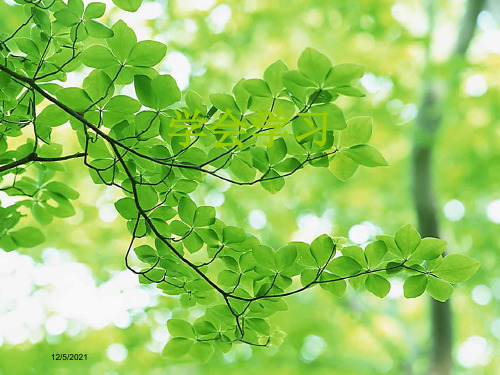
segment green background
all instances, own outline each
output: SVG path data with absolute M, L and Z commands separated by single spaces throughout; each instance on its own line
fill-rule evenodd
M 223 2 L 178 0 L 146 2 L 137 13 L 124 13 L 110 5 L 102 21 L 110 24 L 122 17 L 136 32 L 139 39 L 152 38 L 168 44 L 167 58 L 161 69 L 174 75 L 183 89 L 188 86 L 208 98 L 209 92 L 228 91 L 239 78 L 258 78 L 269 64 L 280 58 L 292 68 L 304 47 L 314 47 L 329 56 L 334 63 L 355 62 L 367 66 L 361 83 L 368 95 L 362 99 L 345 98 L 339 100 L 347 118 L 364 114 L 374 118 L 374 135 L 371 143 L 383 153 L 391 166 L 377 169 L 361 168 L 350 181 L 342 183 L 324 169 L 307 168 L 290 177 L 282 192 L 272 196 L 260 187 L 227 186 L 213 179 L 195 193 L 197 201 L 213 204 L 224 199 L 217 213 L 226 223 L 245 227 L 274 247 L 296 238 L 311 240 L 323 232 L 366 241 L 381 232 L 394 233 L 403 223 L 417 224 L 411 192 L 411 140 L 424 86 L 429 77 L 441 89 L 443 122 L 435 140 L 433 171 L 442 236 L 449 242 L 448 252 L 465 254 L 481 261 L 482 267 L 472 279 L 457 288 L 451 300 L 453 314 L 455 374 L 500 374 L 500 297 L 499 248 L 500 200 L 499 56 L 499 13 L 492 8 L 482 12 L 465 63 L 450 59 L 465 1 L 434 1 L 434 25 L 430 24 L 427 5 L 420 1 L 342 1 L 252 0 Z M 175 298 L 160 296 L 152 287 L 138 286 L 134 276 L 124 271 L 123 257 L 129 239 L 123 219 L 115 217 L 112 206 L 118 192 L 94 185 L 79 161 L 72 161 L 65 181 L 81 193 L 75 217 L 56 221 L 44 229 L 48 239 L 44 247 L 0 255 L 0 374 L 277 374 L 423 374 L 427 370 L 431 348 L 429 296 L 406 301 L 402 296 L 402 284 L 394 283 L 389 298 L 381 300 L 364 292 L 349 291 L 341 300 L 317 288 L 289 298 L 289 310 L 271 317 L 288 335 L 281 347 L 256 348 L 240 345 L 224 356 L 216 356 L 207 364 L 163 359 L 159 352 L 168 338 L 165 319 L 180 312 Z M 0 5 L 1 32 L 13 30 L 24 18 L 18 9 L 3 1 Z M 88 353 L 88 361 L 52 361 L 52 353 Z M 267 223 L 253 219 L 265 216 Z

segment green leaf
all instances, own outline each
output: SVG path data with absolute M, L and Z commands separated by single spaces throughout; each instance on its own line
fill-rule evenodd
M 246 325 L 252 330 L 260 334 L 267 336 L 271 333 L 270 325 L 269 324 L 265 319 L 259 318 L 249 318 L 245 320 Z
M 309 96 L 308 101 L 309 99 L 309 103 L 321 104 L 322 103 L 330 103 L 334 101 L 338 98 L 339 95 L 331 89 L 330 90 L 320 89 L 318 90 L 317 90 Z
M 217 328 L 211 323 L 205 320 L 199 320 L 203 318 L 199 318 L 194 324 L 193 327 L 197 334 L 202 335 L 208 335 L 212 334 L 217 333 Z
M 336 280 L 338 281 L 333 281 L 320 283 L 320 287 L 338 297 L 342 297 L 345 293 L 347 285 L 347 284 L 345 280 Z M 335 275 L 327 274 L 328 273 L 323 273 L 320 277 L 320 281 L 335 280 L 333 279 L 339 278 Z
M 310 268 L 306 268 L 305 270 L 301 272 L 301 277 L 300 275 L 301 283 L 304 286 L 308 285 L 316 279 L 318 271 L 315 269 Z
M 184 320 L 180 319 L 169 319 L 167 322 L 167 327 L 169 332 L 171 336 L 176 337 L 191 338 L 195 338 L 195 334 L 192 325 L 188 322 Z
M 294 171 L 300 168 L 301 164 L 298 159 L 294 158 L 295 157 L 291 157 L 284 160 L 273 166 L 274 169 L 279 172 L 286 173 Z
M 295 264 L 295 261 L 297 257 L 297 251 L 295 247 L 290 245 L 287 245 L 282 247 L 277 250 L 275 256 L 277 268 L 280 271 L 284 270 L 290 267 Z
M 165 271 L 161 269 L 157 268 L 150 270 L 145 274 L 140 274 L 139 277 L 139 282 L 142 284 L 153 284 L 155 280 L 156 281 L 157 281 L 161 280 L 164 275 Z M 142 270 L 146 272 L 147 269 Z
M 107 43 L 113 53 L 118 59 L 120 62 L 124 63 L 129 54 L 132 49 L 137 43 L 137 39 L 135 34 L 133 30 L 129 27 L 122 20 L 118 20 L 112 27 L 113 37 L 107 39 Z
M 79 15 L 83 15 L 84 7 L 84 5 L 83 0 L 68 0 L 67 3 L 67 9 L 75 14 Z
M 133 12 L 137 11 L 142 3 L 142 0 L 112 0 L 115 5 L 124 10 L 129 12 Z
M 24 53 L 28 56 L 34 58 L 38 60 L 40 57 L 40 52 L 37 46 L 34 41 L 28 38 L 21 37 L 13 39 L 15 42 L 20 51 Z
M 41 8 L 37 8 L 33 9 L 33 20 L 34 22 L 45 34 L 50 35 L 52 30 L 51 31 L 52 27 L 51 22 L 49 14 L 40 7 Z
M 155 207 L 158 202 L 158 196 L 156 191 L 153 186 L 147 185 L 138 185 L 137 188 L 138 201 L 140 206 L 143 210 L 149 210 Z
M 334 253 L 334 243 L 332 239 L 328 235 L 324 234 L 315 239 L 311 244 L 310 250 L 317 263 L 318 266 L 323 266 L 327 262 L 330 257 L 333 257 Z
M 277 270 L 277 265 L 275 259 L 275 254 L 272 248 L 266 245 L 258 245 L 253 247 L 252 253 L 259 266 L 272 270 Z
M 76 12 L 72 12 L 67 9 L 62 8 L 64 9 L 59 10 L 54 13 L 55 18 L 63 25 L 66 26 L 72 26 L 76 24 L 80 21 L 80 17 L 81 15 Z
M 174 217 L 177 213 L 173 208 L 166 206 L 160 206 L 155 209 L 149 216 L 149 217 L 163 220 L 164 221 L 169 220 Z
M 212 356 L 214 352 L 214 348 L 211 344 L 204 342 L 195 342 L 191 347 L 190 352 L 191 356 L 198 361 L 202 363 L 207 363 L 210 359 Z
M 420 243 L 421 239 L 420 235 L 412 225 L 408 224 L 399 229 L 395 234 L 394 239 L 396 244 L 405 258 L 407 258 L 413 253 Z
M 434 269 L 433 273 L 438 276 L 447 281 L 451 283 L 459 283 L 464 281 L 468 279 L 478 270 L 480 266 L 479 262 L 466 256 L 459 254 L 451 254 L 446 256 L 438 267 Z
M 11 237 L 17 245 L 19 247 L 29 248 L 37 246 L 45 241 L 45 237 L 42 232 L 38 229 L 34 227 L 26 227 L 9 233 Z
M 441 264 L 443 260 L 443 256 L 440 256 L 434 259 L 430 260 L 427 261 L 428 266 L 428 270 L 431 271 L 435 269 Z
M 260 171 L 264 173 L 267 171 L 270 165 L 269 158 L 267 152 L 264 148 L 258 147 L 253 147 L 250 151 L 252 155 L 253 159 L 252 160 L 252 165 Z
M 194 342 L 188 339 L 180 337 L 175 337 L 169 341 L 164 348 L 162 352 L 163 355 L 169 358 L 179 358 L 185 355 L 190 349 Z
M 98 138 L 97 141 L 93 142 L 89 142 L 88 148 L 87 152 L 90 157 L 98 159 L 107 159 L 111 158 L 111 155 L 109 151 L 105 141 L 101 138 Z M 105 161 L 107 166 L 109 166 L 109 162 Z M 96 165 L 97 168 L 100 165 Z
M 427 276 L 422 274 L 423 275 L 418 275 L 409 277 L 404 283 L 403 287 L 404 293 L 405 298 L 415 298 L 423 294 L 426 288 L 427 284 Z
M 137 208 L 135 202 L 135 200 L 131 198 L 123 198 L 115 202 L 115 207 L 118 212 L 123 218 L 128 219 L 137 219 L 137 215 L 138 213 Z
M 104 3 L 100 2 L 93 2 L 89 4 L 88 4 L 84 12 L 84 19 L 90 19 L 99 18 L 103 16 L 105 12 L 106 5 Z
M 279 162 L 286 156 L 287 152 L 287 147 L 285 142 L 283 138 L 279 138 L 275 140 L 274 139 L 273 145 L 267 149 L 267 152 L 270 164 L 273 165 L 277 164 Z
M 290 70 L 286 72 L 285 72 L 283 76 L 284 83 L 286 87 L 290 89 L 290 84 L 296 85 L 300 87 L 314 87 L 315 83 L 300 72 L 296 70 Z
M 113 36 L 114 34 L 112 30 L 106 25 L 100 22 L 93 20 L 86 20 L 85 22 L 84 20 L 84 25 L 87 31 L 88 35 L 94 38 L 104 39 L 105 38 L 109 38 Z
M 345 154 L 357 163 L 368 167 L 387 166 L 388 164 L 384 157 L 382 155 L 377 149 L 370 145 L 365 144 L 363 145 L 356 145 L 344 150 Z
M 241 270 L 241 271 L 245 273 L 254 269 L 257 264 L 251 252 L 245 252 L 241 257 L 239 261 L 239 266 Z
M 284 87 L 283 80 L 283 76 L 286 71 L 288 71 L 288 67 L 280 59 L 267 68 L 264 73 L 264 79 L 267 83 L 271 91 L 274 96 L 278 95 Z
M 233 96 L 226 94 L 210 94 L 209 98 L 212 104 L 218 109 L 223 112 L 225 112 L 229 110 L 233 115 L 237 115 L 241 112 L 240 111 L 233 97 Z
M 242 158 L 238 156 L 234 156 L 231 160 L 229 167 L 229 169 L 234 176 L 240 180 L 244 182 L 250 182 L 254 180 L 256 173 L 256 169 L 251 166 Z
M 369 244 L 365 249 L 365 253 L 369 268 L 377 267 L 375 266 L 379 265 L 384 256 L 387 252 L 387 247 L 383 241 L 379 240 Z
M 372 131 L 372 118 L 367 116 L 360 116 L 352 118 L 347 121 L 347 128 L 340 133 L 340 145 L 343 147 L 349 147 L 362 144 L 366 144 L 371 137 Z
M 56 94 L 57 99 L 72 109 L 78 112 L 81 112 L 85 110 L 93 104 L 92 100 L 89 96 L 83 89 L 75 87 L 70 87 L 66 88 L 63 88 L 57 91 Z
M 310 109 L 310 113 L 319 114 L 326 113 L 327 130 L 341 130 L 346 128 L 346 121 L 343 113 L 339 106 L 335 104 L 331 103 L 327 103 L 325 104 L 317 105 Z
M 244 230 L 240 228 L 232 226 L 228 226 L 223 228 L 223 242 L 226 244 L 240 243 L 246 240 L 246 234 Z
M 162 43 L 150 40 L 144 40 L 136 44 L 132 49 L 126 61 L 129 65 L 141 67 L 151 67 L 159 63 L 165 56 L 167 49 L 167 47 Z
M 298 60 L 298 68 L 301 73 L 315 82 L 318 86 L 323 84 L 332 66 L 331 62 L 328 57 L 316 50 L 311 48 L 306 48 L 300 56 Z
M 295 241 L 288 243 L 288 246 L 293 246 L 296 250 L 298 255 L 297 262 L 300 265 L 309 267 L 313 267 L 317 266 L 317 264 L 316 260 L 312 255 L 310 251 L 310 245 L 304 242 Z
M 345 277 L 354 275 L 360 272 L 362 268 L 360 264 L 354 259 L 348 256 L 343 256 L 338 257 L 333 259 L 328 265 L 326 269 L 337 275 L 341 277 Z
M 45 189 L 49 190 L 55 193 L 59 194 L 65 198 L 74 200 L 79 198 L 79 194 L 78 192 L 67 185 L 61 182 L 57 181 L 53 181 L 45 185 Z
M 114 93 L 114 87 L 113 83 L 111 79 L 105 72 L 101 70 L 95 69 L 84 79 L 83 84 L 83 88 L 89 96 L 93 102 L 97 102 L 109 99 Z
M 453 292 L 453 287 L 447 282 L 436 278 L 431 276 L 428 276 L 427 290 L 432 297 L 437 300 L 443 302 L 449 298 Z
M 365 253 L 361 247 L 357 245 L 352 245 L 348 246 L 344 246 L 341 251 L 343 255 L 347 256 L 354 259 L 357 263 L 364 268 L 368 268 L 368 263 L 366 258 Z
M 197 211 L 197 206 L 190 198 L 184 197 L 179 201 L 178 210 L 179 216 L 183 222 L 184 222 L 190 226 L 192 226 L 194 222 L 195 214 L 196 209 Z
M 46 144 L 41 146 L 38 155 L 44 157 L 58 157 L 62 155 L 62 145 L 55 143 L 51 143 L 50 145 Z
M 142 75 L 134 75 L 134 84 L 135 90 L 137 97 L 141 104 L 147 107 L 152 108 L 157 108 L 157 102 L 156 95 L 152 87 L 152 80 L 148 76 Z
M 420 261 L 434 259 L 440 256 L 444 251 L 447 245 L 447 242 L 443 240 L 435 238 L 428 237 L 422 239 L 415 251 L 411 255 L 409 259 L 413 261 L 422 262 Z
M 157 136 L 160 132 L 160 120 L 157 115 L 152 111 L 143 111 L 138 113 L 135 117 L 134 123 L 135 127 L 135 134 L 142 140 L 151 138 Z M 164 157 L 167 155 L 163 155 L 159 157 Z
M 15 250 L 19 247 L 14 241 L 10 235 L 8 234 L 0 237 L 0 248 L 5 251 L 8 252 Z
M 182 179 L 178 180 L 173 189 L 180 192 L 189 193 L 195 190 L 197 186 L 197 182 L 185 179 Z
M 369 274 L 366 280 L 365 284 L 368 291 L 369 291 L 379 298 L 383 298 L 389 293 L 391 286 L 388 280 L 381 276 L 376 274 Z
M 39 222 L 44 225 L 48 224 L 53 220 L 52 216 L 42 205 L 38 204 L 32 204 L 34 205 L 30 208 L 34 218 Z
M 41 125 L 50 127 L 54 127 L 59 126 L 65 123 L 69 120 L 69 115 L 63 110 L 55 104 L 51 104 L 44 108 L 37 116 L 36 121 L 37 125 Z
M 329 72 L 325 84 L 326 87 L 331 87 L 348 85 L 352 80 L 361 78 L 364 73 L 364 66 L 358 64 L 348 63 L 344 63 L 333 66 Z
M 58 194 L 54 194 L 49 192 L 50 196 L 56 203 L 56 205 L 52 205 L 47 202 L 49 201 L 45 202 L 47 211 L 53 215 L 57 217 L 63 217 L 61 218 L 69 217 L 75 215 L 75 209 L 67 199 L 63 197 Z
M 376 236 L 377 240 L 382 240 L 386 244 L 388 251 L 395 255 L 399 257 L 403 257 L 403 255 L 401 251 L 396 244 L 395 239 L 394 241 L 394 236 L 386 235 L 378 235 Z
M 340 180 L 344 181 L 350 178 L 358 168 L 358 164 L 353 160 L 347 156 L 341 151 L 335 153 L 332 160 L 331 160 L 329 166 L 328 164 L 328 169 Z
M 185 100 L 187 105 L 191 112 L 195 113 L 194 112 L 197 110 L 202 114 L 200 115 L 205 116 L 207 113 L 207 109 L 205 105 L 203 104 L 203 100 L 201 96 L 199 94 L 192 90 L 188 90 L 185 96 Z
M 233 271 L 227 270 L 222 270 L 218 275 L 217 280 L 218 284 L 224 286 L 228 286 L 233 287 L 238 283 L 239 275 L 239 274 Z
M 351 86 L 339 86 L 341 87 L 336 87 L 335 90 L 338 93 L 346 96 L 357 97 L 364 97 L 365 95 L 363 92 L 356 88 Z
M 363 274 L 356 277 L 350 278 L 348 280 L 350 286 L 355 290 L 357 290 L 366 282 L 367 274 Z
M 184 236 L 189 232 L 190 228 L 185 224 L 181 221 L 177 220 L 175 220 L 170 223 L 170 228 L 172 232 L 173 233 L 180 236 Z
M 148 245 L 142 245 L 135 248 L 134 251 L 136 254 L 139 260 L 149 264 L 155 264 L 158 258 L 158 255 L 155 249 Z
M 244 113 L 248 108 L 249 101 L 250 95 L 246 89 L 245 90 L 244 85 L 245 79 L 242 78 L 234 85 L 232 91 L 234 95 L 234 99 L 236 103 L 237 108 L 237 112 L 234 113 Z M 218 108 L 217 105 L 216 108 Z
M 201 227 L 208 226 L 214 224 L 216 220 L 215 215 L 216 217 L 216 212 L 214 207 L 208 206 L 201 206 L 196 209 L 194 217 L 194 226 L 197 227 Z
M 152 80 L 152 87 L 156 95 L 157 104 L 156 109 L 163 109 L 168 107 L 172 104 L 178 102 L 181 98 L 181 93 L 174 78 L 170 75 L 166 74 L 157 76 Z
M 259 79 L 249 79 L 244 81 L 244 86 L 247 91 L 252 95 L 260 97 L 272 97 L 273 95 L 266 81 Z
M 138 112 L 141 108 L 141 104 L 136 100 L 128 96 L 124 95 L 117 95 L 112 97 L 104 107 L 105 111 L 116 112 L 122 114 L 132 114 Z
M 269 171 L 262 176 L 261 186 L 266 190 L 272 194 L 274 194 L 280 191 L 283 187 L 285 183 L 285 182 L 284 178 L 279 175 L 274 169 L 270 169 Z

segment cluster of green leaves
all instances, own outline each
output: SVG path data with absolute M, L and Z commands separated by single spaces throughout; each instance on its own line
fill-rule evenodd
M 363 95 L 351 83 L 362 76 L 363 68 L 356 64 L 333 65 L 327 57 L 314 49 L 306 49 L 298 59 L 298 70 L 291 70 L 280 60 L 267 68 L 262 79 L 241 79 L 229 93 L 211 94 L 209 107 L 193 90 L 182 94 L 173 78 L 155 68 L 166 54 L 166 46 L 156 41 L 137 41 L 134 31 L 120 20 L 110 28 L 96 21 L 104 12 L 104 3 L 91 3 L 84 7 L 82 0 L 21 1 L 27 15 L 27 22 L 1 42 L 0 87 L 1 98 L 0 177 L 4 192 L 23 200 L 2 210 L 1 245 L 6 251 L 38 244 L 44 239 L 38 229 L 16 227 L 26 207 L 40 224 L 48 225 L 53 216 L 66 217 L 75 213 L 69 200 L 78 198 L 78 193 L 54 177 L 64 170 L 59 161 L 82 157 L 94 182 L 120 188 L 125 195 L 115 205 L 132 236 L 125 260 L 128 268 L 138 275 L 142 283 L 155 283 L 165 294 L 178 297 L 182 307 L 204 307 L 204 314 L 194 322 L 171 320 L 168 327 L 173 338 L 165 348 L 165 356 L 178 357 L 188 353 L 205 362 L 217 350 L 228 351 L 233 343 L 242 342 L 259 346 L 281 343 L 285 333 L 268 322 L 269 316 L 288 307 L 283 297 L 303 291 L 317 284 L 338 297 L 344 295 L 348 282 L 355 290 L 363 286 L 377 296 L 384 297 L 390 290 L 388 278 L 403 271 L 408 277 L 405 283 L 405 296 L 414 298 L 427 290 L 435 299 L 444 300 L 452 293 L 450 284 L 469 278 L 478 267 L 477 262 L 459 255 L 442 256 L 444 241 L 421 238 L 411 226 L 404 226 L 394 237 L 384 236 L 364 248 L 344 245 L 343 240 L 323 234 L 311 243 L 293 242 L 278 249 L 271 248 L 243 229 L 225 224 L 217 218 L 214 207 L 197 205 L 190 196 L 208 175 L 239 185 L 261 184 L 268 192 L 275 193 L 283 188 L 286 177 L 307 165 L 328 168 L 341 180 L 351 177 L 359 165 L 374 167 L 387 164 L 382 155 L 368 143 L 372 132 L 372 121 L 366 117 L 345 118 L 341 108 L 333 102 L 341 95 L 358 97 Z M 239 120 L 248 135 L 237 132 L 229 136 L 238 143 L 217 148 L 213 145 L 227 135 L 210 126 L 229 114 Z M 63 145 L 51 141 L 56 128 L 69 122 L 81 147 L 81 152 L 64 156 Z M 277 135 L 270 146 L 264 142 L 270 128 L 253 126 L 263 115 L 286 118 L 286 128 L 295 136 Z M 188 119 L 201 115 L 203 136 L 170 126 L 179 113 L 189 114 Z M 83 65 L 91 69 L 80 87 L 63 87 L 60 83 Z M 327 113 L 326 133 L 321 132 L 323 124 L 300 115 Z M 145 266 L 138 271 L 128 263 L 132 251 Z M 114 1 L 119 6 L 132 12 L 140 2 Z M 128 85 L 133 85 L 135 97 L 125 94 Z
M 11 230 L 17 223 L 21 217 L 20 209 L 23 207 L 28 208 L 35 219 L 40 223 L 46 225 L 52 222 L 53 217 L 65 218 L 73 216 L 76 213 L 70 201 L 79 198 L 79 193 L 67 185 L 59 181 L 51 181 L 56 171 L 49 169 L 40 169 L 36 180 L 28 176 L 24 176 L 19 179 L 14 186 L 7 186 L 4 190 L 7 194 L 15 196 L 22 195 L 30 198 L 19 201 L 3 210 L 5 214 L 2 220 L 2 229 L 0 237 L 0 247 L 7 251 L 10 251 L 22 247 L 33 247 L 42 243 L 45 239 L 43 233 L 38 229 L 34 227 L 25 227 L 19 230 Z
M 274 313 L 287 308 L 283 297 L 303 291 L 317 284 L 323 289 L 338 297 L 344 296 L 348 283 L 355 291 L 363 286 L 376 297 L 384 298 L 392 288 L 389 279 L 393 277 L 404 277 L 404 295 L 408 298 L 418 297 L 427 289 L 431 296 L 440 301 L 448 299 L 453 289 L 451 284 L 465 281 L 476 272 L 479 266 L 478 262 L 465 256 L 454 254 L 442 257 L 447 242 L 434 238 L 421 238 L 412 225 L 406 225 L 397 231 L 394 236 L 383 235 L 363 249 L 359 246 L 343 245 L 344 240 L 322 235 L 309 244 L 301 242 L 292 242 L 276 250 L 261 244 L 247 233 L 247 240 L 241 243 L 252 241 L 252 246 L 231 246 L 220 259 L 219 266 L 214 265 L 214 273 L 207 269 L 207 274 L 217 275 L 218 284 L 225 288 L 227 304 L 216 304 L 216 295 L 197 292 L 190 293 L 191 283 L 184 284 L 185 290 L 180 291 L 171 286 L 162 287 L 169 294 L 181 294 L 180 303 L 187 307 L 197 303 L 208 306 L 205 314 L 191 323 L 181 319 L 169 320 L 168 328 L 172 338 L 164 349 L 165 356 L 179 357 L 189 353 L 194 357 L 203 361 L 208 359 L 216 348 L 225 351 L 231 347 L 230 343 L 239 340 L 239 328 L 243 331 L 244 339 L 255 345 L 280 344 L 285 334 L 277 327 L 269 324 L 267 318 Z M 171 269 L 172 263 L 167 264 L 166 259 L 170 259 L 170 254 L 160 250 L 160 245 L 156 254 L 159 259 L 160 267 Z M 143 259 L 151 264 L 156 263 L 155 255 L 151 249 L 147 259 Z M 235 328 L 235 316 L 238 322 Z

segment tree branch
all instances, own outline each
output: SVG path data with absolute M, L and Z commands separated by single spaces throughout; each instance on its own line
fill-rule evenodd
M 38 156 L 34 151 L 26 156 L 11 163 L 0 166 L 0 173 L 13 169 L 27 163 L 32 162 L 53 162 L 64 161 L 72 159 L 84 157 L 87 154 L 80 152 L 76 152 L 78 153 L 63 156 L 59 157 L 42 157 Z

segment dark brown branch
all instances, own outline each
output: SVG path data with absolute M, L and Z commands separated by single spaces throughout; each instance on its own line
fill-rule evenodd
M 38 156 L 35 152 L 33 152 L 22 158 L 15 161 L 11 163 L 0 166 L 0 173 L 13 169 L 27 163 L 32 162 L 56 162 L 68 160 L 83 157 L 87 154 L 79 152 L 74 154 L 57 157 L 42 157 Z

